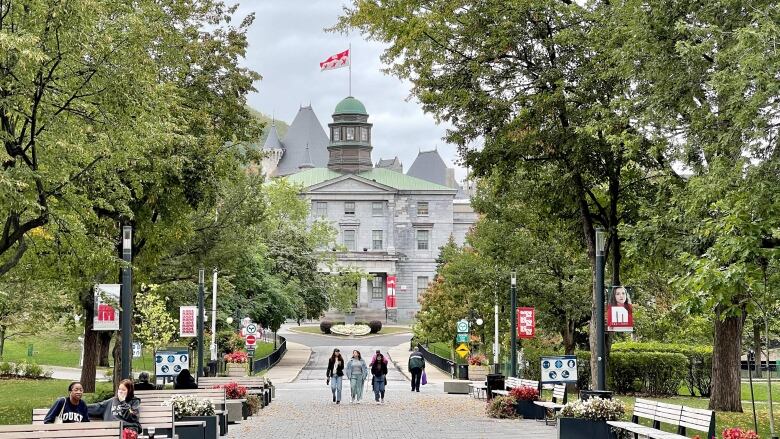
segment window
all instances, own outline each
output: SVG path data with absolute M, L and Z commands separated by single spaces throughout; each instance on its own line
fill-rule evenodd
M 372 299 L 377 299 L 381 300 L 385 298 L 384 278 L 380 276 L 375 276 L 371 281 L 371 285 Z
M 320 201 L 316 201 L 312 203 L 314 204 L 313 209 L 314 216 L 318 218 L 327 216 L 327 202 Z
M 340 128 L 336 127 L 337 128 L 333 128 L 333 133 L 332 137 L 334 142 L 336 142 L 340 141 Z
M 368 128 L 364 127 L 361 127 L 360 130 L 360 140 L 364 142 L 367 142 L 368 140 Z
M 346 130 L 346 140 L 350 141 L 351 140 L 355 140 L 355 128 L 353 127 L 348 127 Z
M 384 203 L 380 201 L 374 201 L 376 202 L 372 202 L 372 215 L 375 216 L 383 216 L 384 214 Z
M 355 215 L 355 203 L 356 202 L 348 201 L 344 203 L 344 214 L 347 215 Z
M 427 276 L 418 276 L 417 279 L 417 294 L 418 298 L 424 294 L 427 290 L 429 279 Z
M 383 230 L 373 230 L 372 233 L 372 249 L 375 250 L 382 250 L 383 246 Z
M 428 202 L 418 202 L 417 205 L 417 215 L 420 216 L 428 216 L 429 212 L 429 206 Z
M 429 230 L 417 230 L 417 250 L 429 250 Z
M 343 230 L 343 243 L 345 247 L 346 247 L 348 251 L 356 251 L 356 230 Z

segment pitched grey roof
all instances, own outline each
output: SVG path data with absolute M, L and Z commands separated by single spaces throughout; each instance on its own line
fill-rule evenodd
M 304 158 L 304 162 L 299 165 L 299 169 L 315 168 L 316 166 L 313 164 L 308 144 L 307 144 L 305 149 Z
M 379 168 L 385 168 L 397 172 L 403 173 L 403 166 L 401 162 L 397 156 L 392 159 L 381 159 L 377 162 L 376 167 Z
M 283 149 L 282 145 L 279 139 L 275 123 L 272 123 L 268 135 L 264 144 L 263 148 L 268 150 L 273 149 Z
M 284 176 L 298 172 L 303 164 L 312 164 L 316 167 L 326 167 L 329 155 L 327 149 L 329 139 L 313 110 L 311 106 L 300 108 L 287 133 L 281 142 L 285 151 L 273 176 Z M 307 157 L 306 148 L 307 144 L 309 148 L 309 157 Z
M 441 185 L 451 187 L 448 181 L 448 173 L 446 164 L 436 150 L 420 152 L 406 174 L 411 176 Z

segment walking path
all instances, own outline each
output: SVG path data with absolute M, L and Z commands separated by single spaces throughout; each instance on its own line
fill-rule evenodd
M 406 368 L 409 354 L 409 336 L 386 336 L 369 339 L 320 337 L 315 335 L 290 333 L 284 329 L 279 332 L 288 339 L 288 352 L 280 363 L 267 373 L 277 387 L 274 401 L 254 417 L 230 427 L 227 439 L 243 439 L 267 437 L 297 439 L 337 437 L 341 439 L 428 439 L 432 438 L 505 439 L 513 438 L 550 439 L 555 438 L 555 428 L 533 420 L 499 420 L 488 418 L 485 413 L 485 402 L 466 395 L 448 395 L 443 392 L 443 381 L 450 378 L 433 367 L 425 368 L 429 384 L 422 386 L 420 393 L 412 392 Z M 370 381 L 366 384 L 362 404 L 351 404 L 349 383 L 344 380 L 342 404 L 333 404 L 330 389 L 325 380 L 327 361 L 336 346 L 347 359 L 354 349 L 359 349 L 367 361 L 376 349 L 388 354 L 391 360 L 388 370 L 385 404 L 374 404 Z M 285 381 L 295 374 L 291 381 Z

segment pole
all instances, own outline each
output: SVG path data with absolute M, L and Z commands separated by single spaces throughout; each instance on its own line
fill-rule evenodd
M 605 336 L 604 332 L 605 326 L 604 320 L 605 316 L 604 283 L 604 232 L 599 227 L 596 231 L 596 270 L 595 280 L 596 298 L 596 314 L 595 318 L 596 324 L 597 350 L 597 390 L 606 390 L 605 354 Z
M 516 273 L 514 270 L 511 275 L 511 326 L 510 330 L 511 334 L 511 376 L 516 378 L 517 374 L 517 302 L 516 279 Z
M 754 362 L 755 356 L 754 351 L 750 350 L 747 355 L 748 369 L 749 381 L 751 396 L 751 400 L 753 415 L 754 427 L 754 431 L 758 432 L 755 404 L 753 385 L 752 379 L 751 362 Z
M 199 273 L 198 296 L 198 316 L 197 320 L 198 328 L 197 346 L 198 350 L 197 377 L 203 376 L 203 368 L 204 356 L 203 347 L 204 342 L 203 338 L 204 328 L 204 316 L 205 312 L 204 299 L 204 284 L 205 270 L 200 268 Z
M 349 96 L 352 96 L 351 85 L 351 76 L 352 68 L 351 70 L 352 62 L 352 58 L 351 42 L 349 45 L 349 68 L 348 66 L 349 72 Z
M 216 329 L 217 311 L 217 278 L 218 272 L 216 268 L 214 268 L 213 273 L 212 298 L 212 306 L 211 335 L 211 342 L 210 357 L 211 361 L 217 361 Z
M 494 307 L 494 361 L 495 369 L 494 373 L 498 374 L 500 366 L 500 354 L 499 331 L 499 315 L 498 294 L 496 290 L 495 294 Z
M 121 360 L 120 377 L 123 379 L 132 379 L 132 367 L 131 363 L 132 343 L 132 331 L 131 327 L 133 311 L 132 280 L 132 226 L 122 226 L 122 258 L 125 264 L 122 270 L 121 303 L 122 310 L 121 315 Z
M 767 348 L 767 376 L 768 394 L 768 398 L 770 430 L 770 439 L 777 439 L 777 435 L 775 433 L 773 405 L 771 372 L 769 360 L 769 326 L 768 317 L 765 311 L 764 313 L 765 333 L 765 341 Z

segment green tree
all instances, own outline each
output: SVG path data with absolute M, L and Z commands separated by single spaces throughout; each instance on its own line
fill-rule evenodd
M 176 321 L 171 315 L 166 304 L 168 298 L 161 296 L 158 285 L 142 285 L 135 295 L 135 304 L 134 306 L 136 323 L 134 329 L 134 337 L 145 346 L 150 346 L 154 352 L 159 347 L 163 346 L 171 342 L 177 335 L 178 326 Z

